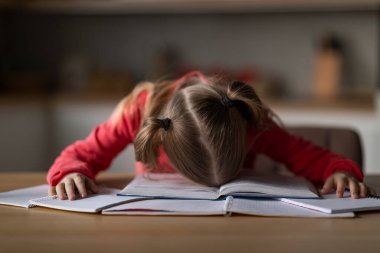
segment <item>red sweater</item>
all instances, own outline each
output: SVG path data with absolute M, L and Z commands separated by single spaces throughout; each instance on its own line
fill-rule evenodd
M 86 139 L 77 141 L 66 148 L 55 161 L 48 172 L 47 179 L 48 183 L 53 186 L 57 185 L 64 176 L 70 173 L 76 172 L 81 173 L 92 179 L 95 178 L 96 174 L 108 168 L 115 156 L 119 153 L 129 144 L 133 143 L 141 124 L 144 107 L 148 97 L 148 93 L 143 91 L 129 104 L 130 108 L 125 107 L 121 107 L 122 112 L 116 112 L 105 122 L 97 126 Z M 363 176 L 362 172 L 354 162 L 313 144 L 287 132 L 286 130 L 278 126 L 275 122 L 271 121 L 269 129 L 259 134 L 255 127 L 249 127 L 247 131 L 248 145 L 248 151 L 244 165 L 245 168 L 252 168 L 256 154 L 262 153 L 277 161 L 286 165 L 288 169 L 297 175 L 302 176 L 314 182 L 324 182 L 329 176 L 335 172 L 340 171 L 348 172 L 359 180 L 363 181 Z M 162 172 L 175 172 L 165 152 L 161 146 L 159 154 L 157 171 Z M 198 72 L 192 72 L 173 83 L 173 88 L 188 78 L 196 76 L 204 80 L 205 76 Z M 141 162 L 136 162 L 136 173 L 144 173 L 144 166 Z

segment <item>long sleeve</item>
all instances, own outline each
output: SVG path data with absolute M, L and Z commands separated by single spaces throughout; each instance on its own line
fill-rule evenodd
M 349 173 L 360 181 L 363 181 L 363 174 L 359 167 L 352 161 L 342 156 L 309 142 L 298 136 L 289 133 L 270 119 L 269 127 L 268 129 L 257 135 L 250 152 L 262 153 L 277 161 L 284 164 L 291 171 L 295 174 L 306 178 L 314 182 L 323 182 L 331 175 L 335 172 L 345 172 Z
M 50 185 L 54 186 L 66 175 L 70 173 L 77 172 L 85 175 L 93 179 L 97 173 L 108 168 L 115 156 L 123 150 L 128 144 L 132 143 L 139 129 L 142 118 L 142 112 L 147 96 L 147 91 L 142 91 L 131 103 L 126 103 L 126 100 L 121 101 L 110 118 L 105 122 L 93 129 L 87 138 L 83 140 L 77 141 L 65 148 L 50 168 L 47 176 L 47 180 Z

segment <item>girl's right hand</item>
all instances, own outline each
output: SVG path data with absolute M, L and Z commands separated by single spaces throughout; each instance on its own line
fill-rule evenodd
M 98 193 L 98 188 L 94 181 L 86 176 L 82 174 L 78 173 L 70 173 L 65 176 L 55 187 L 53 185 L 49 189 L 49 196 L 58 195 L 59 199 L 63 200 L 67 198 L 70 200 L 74 200 L 76 197 L 76 190 L 82 198 L 86 197 L 88 193 Z

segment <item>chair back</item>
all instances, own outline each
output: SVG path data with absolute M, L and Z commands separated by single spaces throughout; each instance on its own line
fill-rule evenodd
M 363 170 L 363 155 L 362 146 L 361 142 L 360 137 L 356 131 L 352 129 L 347 128 L 331 127 L 292 127 L 287 129 L 290 133 L 298 135 L 305 139 L 330 150 L 333 152 L 340 154 L 352 160 Z M 285 168 L 284 165 L 277 163 L 269 158 L 263 155 L 258 155 L 255 163 L 255 167 L 258 171 L 263 172 L 283 172 Z

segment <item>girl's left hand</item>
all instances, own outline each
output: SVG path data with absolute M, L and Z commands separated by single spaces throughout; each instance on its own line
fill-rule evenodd
M 329 177 L 325 182 L 320 194 L 326 194 L 331 192 L 335 187 L 337 197 L 342 198 L 346 187 L 349 188 L 352 198 L 359 198 L 359 197 L 363 198 L 369 195 L 376 195 L 376 192 L 362 182 L 359 182 L 356 178 L 349 174 L 344 172 L 336 172 Z

